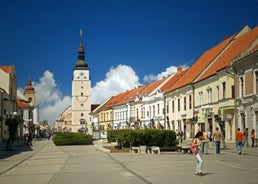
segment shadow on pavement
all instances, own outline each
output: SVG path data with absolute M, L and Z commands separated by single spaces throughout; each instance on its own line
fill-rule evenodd
M 19 145 L 12 145 L 12 149 L 8 150 L 6 148 L 6 143 L 1 143 L 0 148 L 0 159 L 4 159 L 12 156 L 15 155 L 19 154 L 23 152 L 29 151 L 33 151 L 33 146 L 29 146 L 25 144 Z

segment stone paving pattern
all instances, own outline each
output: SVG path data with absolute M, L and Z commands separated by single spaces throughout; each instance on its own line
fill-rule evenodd
M 98 184 L 102 183 L 109 184 L 164 184 L 168 183 L 179 184 L 191 183 L 192 184 L 222 184 L 226 183 L 243 184 L 258 184 L 258 148 L 243 148 L 243 155 L 238 155 L 235 150 L 233 143 L 227 143 L 227 149 L 221 151 L 221 155 L 216 155 L 213 146 L 209 146 L 209 155 L 203 155 L 204 162 L 203 167 L 204 176 L 196 176 L 194 173 L 196 162 L 194 155 L 177 152 L 162 152 L 158 155 L 154 154 L 114 153 L 110 153 L 102 147 L 109 145 L 101 141 L 95 142 L 95 145 L 83 146 L 55 146 L 51 140 L 33 141 L 33 146 L 29 147 L 24 145 L 14 146 L 15 151 L 3 151 L 5 145 L 0 143 L 0 184 L 85 184 L 89 183 L 94 184 Z M 190 140 L 184 142 L 184 146 L 188 146 Z

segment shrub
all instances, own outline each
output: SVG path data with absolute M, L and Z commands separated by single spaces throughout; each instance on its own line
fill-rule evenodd
M 117 140 L 120 145 L 124 147 L 137 146 L 141 145 L 154 146 L 161 146 L 159 147 L 168 146 L 175 146 L 178 144 L 178 140 L 176 138 L 176 134 L 174 131 L 170 130 L 147 129 L 136 130 L 128 129 L 123 129 L 121 130 L 109 130 L 107 133 L 107 138 L 109 142 L 114 142 Z
M 52 140 L 53 140 L 54 144 L 58 146 L 65 145 L 91 145 L 93 139 L 91 135 L 84 134 L 78 133 L 69 133 L 67 132 L 63 133 L 59 132 L 54 136 Z

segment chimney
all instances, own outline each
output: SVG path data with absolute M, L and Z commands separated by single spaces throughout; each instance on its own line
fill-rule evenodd
M 182 71 L 182 67 L 180 66 L 178 67 L 177 68 L 177 73 L 181 73 Z

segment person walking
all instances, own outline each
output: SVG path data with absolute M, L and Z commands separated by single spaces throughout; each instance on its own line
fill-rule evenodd
M 254 147 L 255 139 L 255 129 L 252 129 L 250 136 L 251 136 L 252 143 L 252 147 Z
M 32 146 L 32 134 L 30 132 L 28 135 L 27 144 L 28 146 Z
M 247 148 L 248 146 L 249 148 L 248 136 L 249 138 L 248 134 L 249 136 L 248 129 L 247 127 L 244 131 L 243 136 L 243 148 L 245 144 Z
M 199 131 L 198 131 L 193 139 L 191 147 L 192 146 L 197 148 L 197 151 L 194 153 L 193 153 L 195 156 L 197 160 L 196 171 L 195 169 L 195 174 L 199 176 L 203 176 L 202 168 L 203 162 L 201 155 L 201 146 L 203 137 L 203 133 Z
M 236 134 L 236 149 L 238 154 L 242 154 L 242 148 L 243 134 L 240 130 L 240 128 L 238 128 Z
M 208 136 L 207 132 L 203 131 L 202 147 L 202 153 L 204 154 L 208 154 Z
M 213 141 L 215 142 L 216 154 L 219 155 L 220 155 L 220 143 L 222 138 L 222 134 L 220 130 L 219 131 L 219 127 L 216 127 L 216 129 L 213 134 Z
M 183 137 L 184 133 L 183 132 L 181 129 L 178 133 L 179 137 L 179 141 L 182 145 Z

